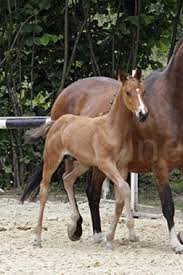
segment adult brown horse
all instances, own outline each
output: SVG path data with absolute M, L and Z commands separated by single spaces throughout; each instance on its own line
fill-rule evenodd
M 145 125 L 139 124 L 134 116 L 132 137 L 133 141 L 133 159 L 129 165 L 129 171 L 143 173 L 153 171 L 156 177 L 156 186 L 160 196 L 163 213 L 167 221 L 170 235 L 170 242 L 172 249 L 179 253 L 183 253 L 183 240 L 182 233 L 177 236 L 175 231 L 174 222 L 174 205 L 172 197 L 171 189 L 169 185 L 169 172 L 172 168 L 176 167 L 183 171 L 183 126 L 182 122 L 183 112 L 183 40 L 180 40 L 177 44 L 172 57 L 166 68 L 161 72 L 153 72 L 144 82 L 145 90 L 144 101 L 150 111 Z M 100 77 L 80 80 L 72 84 L 63 91 L 58 97 L 53 106 L 51 113 L 52 120 L 55 120 L 62 115 L 68 113 L 82 115 L 95 116 L 109 111 L 114 95 L 119 91 L 120 83 L 116 80 Z M 99 205 L 102 183 L 105 176 L 95 169 L 92 176 L 92 182 L 88 186 L 87 193 L 92 216 L 94 234 L 101 232 L 99 209 Z M 34 186 L 39 185 L 42 168 L 42 166 L 24 193 L 21 199 L 24 199 Z M 82 233 L 81 225 L 82 220 L 81 216 L 77 223 L 77 229 L 74 235 L 79 238 Z

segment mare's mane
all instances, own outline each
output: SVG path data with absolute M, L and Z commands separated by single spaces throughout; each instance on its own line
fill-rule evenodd
M 156 76 L 156 74 L 163 72 L 165 72 L 174 61 L 177 54 L 179 50 L 183 43 L 183 38 L 177 41 L 175 46 L 174 49 L 172 56 L 169 61 L 167 65 L 164 68 L 158 69 L 154 71 L 147 76 L 146 79 L 148 79 L 152 77 Z
M 172 57 L 174 57 L 177 53 L 179 49 L 182 45 L 183 41 L 183 38 L 177 41 L 175 46 L 174 49 Z

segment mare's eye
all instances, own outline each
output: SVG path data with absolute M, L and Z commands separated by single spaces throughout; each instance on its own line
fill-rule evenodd
M 129 98 L 131 95 L 131 94 L 128 90 L 126 93 Z

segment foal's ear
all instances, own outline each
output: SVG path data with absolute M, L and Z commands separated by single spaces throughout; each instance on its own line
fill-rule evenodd
M 132 73 L 132 76 L 136 78 L 136 79 L 140 81 L 142 76 L 142 71 L 140 67 L 136 67 L 138 68 Z
M 127 80 L 127 76 L 124 72 L 120 71 L 118 73 L 118 80 L 119 80 L 123 83 Z

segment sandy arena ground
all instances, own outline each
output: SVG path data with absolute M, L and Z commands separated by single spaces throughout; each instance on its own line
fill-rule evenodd
M 33 236 L 32 232 L 37 220 L 39 204 L 26 202 L 24 205 L 18 204 L 16 199 L 4 197 L 1 194 L 0 199 L 0 274 L 5 274 L 9 275 L 22 274 L 56 275 L 67 274 L 121 274 L 133 274 L 137 275 L 148 274 L 183 274 L 183 255 L 176 255 L 169 247 L 166 222 L 163 218 L 155 220 L 143 219 L 136 220 L 136 232 L 140 239 L 139 243 L 129 243 L 127 240 L 127 230 L 122 217 L 117 229 L 116 238 L 113 251 L 106 249 L 105 244 L 97 244 L 93 242 L 89 209 L 86 201 L 79 200 L 79 208 L 84 220 L 83 225 L 83 235 L 80 241 L 76 242 L 71 242 L 67 236 L 67 225 L 69 221 L 69 204 L 58 201 L 48 201 L 45 213 L 44 225 L 48 230 L 43 232 L 42 248 L 33 248 L 32 244 Z M 101 209 L 103 230 L 107 231 L 113 212 L 113 204 L 108 202 L 101 202 Z M 176 219 L 177 230 L 183 230 L 183 219 Z

